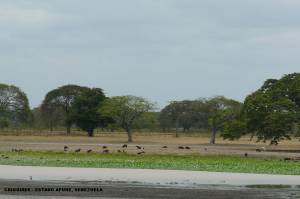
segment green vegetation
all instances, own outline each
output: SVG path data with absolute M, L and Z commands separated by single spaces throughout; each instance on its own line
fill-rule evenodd
M 67 134 L 68 136 L 71 132 L 71 128 L 74 121 L 72 121 L 71 116 L 71 112 L 75 99 L 88 89 L 87 87 L 83 87 L 76 85 L 65 85 L 53 90 L 49 91 L 46 95 L 40 108 L 41 108 L 42 115 L 46 121 L 50 124 L 50 128 L 52 129 L 57 117 L 61 118 L 61 119 L 64 123 L 67 130 Z
M 27 96 L 21 89 L 17 87 L 12 85 L 0 84 L 0 129 L 5 128 L 11 126 L 19 127 L 23 127 L 31 124 L 32 122 L 32 115 L 29 106 L 29 102 Z
M 271 144 L 278 144 L 279 141 L 286 139 L 290 139 L 290 137 L 293 132 L 293 128 L 295 124 L 298 125 L 300 120 L 300 73 L 292 73 L 294 74 L 285 75 L 280 80 L 272 79 L 267 80 L 261 88 L 247 97 L 244 103 L 243 113 L 248 132 L 251 133 L 257 137 L 259 141 L 271 140 Z
M 92 88 L 94 89 L 88 89 L 82 92 L 83 93 L 75 98 L 73 106 L 71 110 L 70 119 L 80 128 L 87 132 L 90 137 L 94 137 L 94 131 L 97 127 L 101 126 L 103 127 L 106 120 L 98 113 L 98 109 L 101 104 L 105 99 L 105 96 L 102 90 L 103 89 L 96 88 Z
M 2 158 L 0 155 L 0 164 L 5 165 L 49 166 L 68 167 L 78 167 L 101 168 L 128 168 L 151 169 L 168 169 L 185 170 L 206 171 L 229 172 L 256 173 L 281 174 L 300 175 L 300 162 L 284 161 L 272 158 L 262 159 L 248 157 L 248 158 L 236 156 L 228 156 L 212 155 L 208 156 L 192 155 L 187 155 L 183 156 L 177 155 L 141 155 L 119 154 L 102 154 L 92 153 L 88 154 L 78 153 L 48 152 L 39 152 L 26 151 L 22 152 L 2 152 Z M 7 160 L 4 156 L 8 156 Z
M 300 135 L 300 73 L 285 74 L 281 79 L 269 79 L 256 91 L 248 96 L 243 103 L 221 96 L 210 98 L 201 98 L 193 100 L 172 101 L 158 112 L 155 112 L 155 104 L 144 98 L 130 95 L 106 97 L 104 91 L 100 88 L 90 88 L 77 85 L 65 85 L 57 88 L 47 93 L 41 106 L 30 110 L 27 97 L 18 87 L 0 84 L 0 130 L 29 128 L 38 129 L 49 128 L 51 131 L 65 127 L 69 136 L 73 129 L 80 129 L 92 136 L 97 129 L 104 131 L 117 131 L 121 129 L 127 132 L 128 142 L 132 142 L 133 132 L 142 130 L 147 132 L 162 131 L 176 132 L 176 138 L 179 132 L 211 132 L 210 144 L 215 144 L 218 135 L 223 138 L 232 140 L 241 138 L 242 136 L 249 135 L 258 141 L 269 142 L 277 145 L 280 141 L 289 139 Z
M 99 112 L 105 117 L 112 118 L 115 122 L 115 123 L 126 131 L 128 136 L 128 142 L 132 142 L 133 141 L 132 134 L 132 128 L 136 121 L 142 118 L 144 114 L 154 109 L 154 104 L 143 98 L 134 96 L 118 96 L 116 97 L 108 98 L 108 99 L 104 101 L 103 105 L 99 108 Z
M 160 125 L 164 129 L 169 129 L 176 128 L 176 137 L 178 137 L 178 130 L 181 128 L 184 132 L 188 132 L 191 128 L 206 129 L 211 129 L 211 135 L 210 144 L 215 144 L 217 132 L 222 130 L 227 123 L 233 120 L 238 119 L 240 110 L 242 105 L 240 102 L 220 96 L 217 96 L 213 98 L 202 98 L 197 100 L 193 100 L 173 101 L 162 110 L 159 116 Z

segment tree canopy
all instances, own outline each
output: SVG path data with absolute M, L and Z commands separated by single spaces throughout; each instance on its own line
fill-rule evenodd
M 154 104 L 143 98 L 134 96 L 117 96 L 115 97 L 109 98 L 105 100 L 102 106 L 99 110 L 102 116 L 106 117 L 110 117 L 122 128 L 127 132 L 128 138 L 128 142 L 132 142 L 133 141 L 132 136 L 132 128 L 136 120 L 140 119 L 143 115 L 145 113 L 150 111 L 154 109 Z
M 217 131 L 222 130 L 225 124 L 235 118 L 241 107 L 241 103 L 231 99 L 228 99 L 222 96 L 218 96 L 213 98 L 204 98 L 193 100 L 173 101 L 162 110 L 159 117 L 160 124 L 162 128 L 176 128 L 176 136 L 178 136 L 178 129 L 181 128 L 185 131 L 189 131 L 191 128 L 204 129 L 212 128 L 211 142 L 209 143 L 214 144 L 215 142 Z
M 208 121 L 207 108 L 205 104 L 205 100 L 201 99 L 197 100 L 189 100 L 177 101 L 173 101 L 168 105 L 162 109 L 159 115 L 159 121 L 161 126 L 164 130 L 174 128 L 176 129 L 176 136 L 178 136 L 178 132 L 179 128 L 182 128 L 184 132 L 185 131 L 189 131 L 192 127 L 201 128 L 206 128 L 208 123 Z
M 86 131 L 87 131 L 89 136 L 93 136 L 94 134 L 94 129 L 104 124 L 103 120 L 105 120 L 105 118 L 101 117 L 101 116 L 98 110 L 100 106 L 105 99 L 105 96 L 101 88 L 93 88 L 91 89 L 87 89 L 80 94 L 80 95 L 75 98 L 71 111 L 71 120 L 74 121 L 77 126 Z
M 201 98 L 193 100 L 172 101 L 159 112 L 154 112 L 155 105 L 146 99 L 134 96 L 119 96 L 106 98 L 101 88 L 91 88 L 74 85 L 65 85 L 50 91 L 45 97 L 41 106 L 34 108 L 31 112 L 26 94 L 17 87 L 12 85 L 0 84 L 0 128 L 13 127 L 21 127 L 29 124 L 33 127 L 48 127 L 52 130 L 55 127 L 65 126 L 69 136 L 73 124 L 82 129 L 88 132 L 88 136 L 93 136 L 95 127 L 106 127 L 112 131 L 119 128 L 123 128 L 127 133 L 129 142 L 132 142 L 132 133 L 133 129 L 156 129 L 160 128 L 164 130 L 176 131 L 176 137 L 180 131 L 186 132 L 195 131 L 201 132 L 211 130 L 211 136 L 210 143 L 215 144 L 217 132 L 225 139 L 237 139 L 244 135 L 249 134 L 253 137 L 256 137 L 258 141 L 269 141 L 273 144 L 278 144 L 281 140 L 289 139 L 293 136 L 300 135 L 299 131 L 300 113 L 300 73 L 293 73 L 284 76 L 279 79 L 269 79 L 256 91 L 247 96 L 243 104 L 237 101 L 220 96 L 209 98 Z
M 238 117 L 238 114 L 243 104 L 239 102 L 231 99 L 226 98 L 222 96 L 218 96 L 207 100 L 206 105 L 207 103 L 208 109 L 208 114 L 209 122 L 212 132 L 210 142 L 210 144 L 215 144 L 216 136 L 217 132 L 220 130 L 224 129 L 225 125 L 227 125 L 228 122 L 232 121 Z
M 12 85 L 0 84 L 0 122 L 2 127 L 14 126 L 15 127 L 21 126 L 30 122 L 31 122 L 32 118 L 32 117 L 27 96 L 26 95 L 21 89 L 17 87 Z
M 66 85 L 61 87 L 60 87 L 49 92 L 47 94 L 43 102 L 41 107 L 43 112 L 43 115 L 50 120 L 53 120 L 53 118 L 57 117 L 57 113 L 59 112 L 59 108 L 63 113 L 63 114 L 65 125 L 67 129 L 67 134 L 69 135 L 71 131 L 71 126 L 73 122 L 70 115 L 72 106 L 76 97 L 77 97 L 89 88 L 80 86 L 74 85 Z
M 248 96 L 245 101 L 244 104 L 243 112 L 247 129 L 253 136 L 257 136 L 258 141 L 264 141 L 270 140 L 273 145 L 284 139 L 290 139 L 290 135 L 293 133 L 292 129 L 295 124 L 299 124 L 300 116 L 300 73 L 294 73 L 283 76 L 280 80 L 271 79 L 267 80 L 260 89 Z

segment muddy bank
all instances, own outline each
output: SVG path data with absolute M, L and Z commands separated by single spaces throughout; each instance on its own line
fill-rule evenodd
M 275 199 L 300 198 L 300 189 L 294 186 L 284 187 L 269 187 L 265 186 L 261 187 L 255 187 L 216 185 L 183 186 L 171 185 L 166 186 L 135 183 L 113 182 L 85 182 L 75 181 L 71 182 L 61 181 L 34 181 L 0 180 L 0 198 L 14 199 L 25 198 L 45 198 L 58 199 L 79 197 L 84 198 L 94 197 L 101 198 L 162 198 L 166 199 L 170 198 L 211 199 L 240 199 L 238 198 L 254 199 L 258 198 L 263 199 Z M 5 191 L 5 189 L 14 188 L 16 189 L 27 188 L 27 191 Z M 92 190 L 96 188 L 100 191 L 88 191 L 88 188 Z M 45 191 L 40 191 L 43 187 Z M 78 189 L 83 191 L 74 191 Z M 60 190 L 69 190 L 67 191 L 58 191 Z M 32 191 L 28 191 L 29 188 Z M 39 191 L 33 191 L 36 189 Z

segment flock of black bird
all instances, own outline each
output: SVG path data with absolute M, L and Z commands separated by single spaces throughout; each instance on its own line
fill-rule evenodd
M 138 155 L 146 153 L 144 147 L 137 145 L 136 144 L 136 149 L 140 151 L 137 152 Z M 122 150 L 120 149 L 117 150 L 118 153 L 126 153 L 126 148 L 127 150 L 128 146 L 127 144 L 124 144 L 121 146 Z M 102 148 L 102 153 L 110 153 L 110 151 L 107 146 L 103 145 Z M 186 149 L 187 150 L 191 150 L 191 147 L 187 146 L 178 146 L 178 149 L 182 150 Z M 254 151 L 259 152 L 266 151 L 266 148 L 264 147 L 260 147 L 262 148 L 258 148 Z M 23 152 L 24 150 L 22 149 L 12 148 L 12 152 Z M 64 149 L 64 152 L 68 152 L 70 148 L 69 147 L 65 145 L 63 149 Z M 73 151 L 76 153 L 78 153 L 82 151 L 82 149 L 80 148 L 78 148 Z M 91 149 L 89 149 L 85 152 L 90 153 L 94 151 Z M 166 149 L 169 147 L 165 145 L 166 146 L 162 146 L 162 149 Z M 247 157 L 248 157 L 248 153 L 244 153 L 244 156 Z M 205 147 L 204 150 L 207 151 L 209 150 Z M 5 155 L 1 155 L 2 159 L 4 156 Z M 5 156 L 6 159 L 9 157 Z
M 135 146 L 138 151 L 137 152 L 138 155 L 145 154 L 145 148 L 142 146 L 137 145 Z M 117 150 L 118 153 L 127 153 L 125 149 L 129 148 L 127 144 L 123 144 L 120 149 Z M 103 145 L 102 148 L 102 153 L 110 153 L 110 149 L 109 151 L 108 146 Z M 186 149 L 187 150 L 191 150 L 191 147 L 187 146 L 179 146 L 178 149 L 182 149 L 182 150 Z M 64 152 L 66 152 L 71 151 L 69 147 L 68 146 L 64 146 Z M 76 153 L 78 153 L 82 151 L 82 149 L 80 148 L 78 148 L 73 151 Z M 94 151 L 91 149 L 89 149 L 85 152 L 90 153 Z M 166 149 L 169 147 L 167 146 L 163 146 L 162 149 Z M 207 151 L 206 147 L 205 150 L 206 151 Z
M 138 155 L 145 154 L 145 148 L 142 146 L 136 145 L 135 147 L 138 151 L 135 153 Z M 127 153 L 126 149 L 129 147 L 127 144 L 123 144 L 120 149 L 117 150 L 118 153 Z M 106 154 L 112 152 L 107 148 L 109 147 L 104 145 L 100 148 L 102 148 L 102 153 Z M 181 150 L 191 150 L 191 147 L 187 146 L 178 146 L 178 149 Z M 254 150 L 259 153 L 267 150 L 266 149 L 265 147 L 264 147 L 260 147 L 262 148 L 258 148 Z M 23 152 L 24 150 L 22 149 L 12 148 L 11 152 Z M 282 160 L 286 161 L 291 160 L 295 160 L 300 161 L 300 157 L 298 158 L 285 158 Z M 69 147 L 65 145 L 63 149 L 65 153 L 66 152 L 72 152 Z M 0 154 L 0 158 L 3 159 L 9 159 L 9 156 L 2 154 Z M 76 153 L 78 153 L 82 151 L 82 149 L 80 148 L 78 148 L 73 151 Z M 94 151 L 91 149 L 89 149 L 85 152 L 87 153 L 91 153 Z M 250 155 L 247 153 L 248 152 L 244 153 L 244 157 L 248 157 Z M 166 146 L 162 146 L 162 149 L 166 149 L 169 147 L 165 145 Z M 207 149 L 205 146 L 204 151 L 208 151 L 208 147 Z
M 2 154 L 1 157 L 1 158 L 6 159 L 10 158 L 9 157 Z
M 178 149 L 186 149 L 190 150 L 192 149 L 188 146 L 179 146 Z
M 127 150 L 128 146 L 127 144 L 124 144 L 121 146 L 122 150 L 120 149 L 117 150 L 118 153 L 126 153 L 126 148 Z M 141 146 L 136 145 L 137 150 L 140 150 L 137 153 L 138 155 L 146 153 L 144 152 L 145 148 Z M 110 149 L 109 151 L 108 146 L 103 145 L 102 148 L 102 153 L 110 153 Z M 70 151 L 70 148 L 68 146 L 64 146 L 64 152 L 66 152 Z M 80 148 L 78 148 L 73 151 L 76 153 L 78 153 L 82 151 L 82 149 Z M 90 153 L 94 151 L 91 149 L 89 149 L 85 152 Z
M 12 148 L 12 152 L 22 152 L 24 150 L 22 149 Z

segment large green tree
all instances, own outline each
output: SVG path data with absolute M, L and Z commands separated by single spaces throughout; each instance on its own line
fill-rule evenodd
M 272 98 L 269 94 L 258 91 L 246 97 L 244 109 L 243 111 L 245 115 L 245 120 L 247 127 L 248 131 L 258 138 L 258 141 L 263 140 L 261 141 L 271 140 L 271 143 L 277 143 L 281 140 L 290 138 L 289 134 L 292 132 L 293 123 L 297 122 L 299 114 L 299 109 L 294 102 L 287 98 L 282 98 L 276 99 Z
M 71 117 L 72 121 L 74 121 L 77 126 L 86 131 L 91 138 L 94 134 L 94 129 L 98 127 L 103 125 L 106 120 L 106 118 L 102 117 L 99 111 L 98 111 L 101 105 L 105 99 L 105 96 L 101 88 L 93 88 L 84 91 L 78 96 L 75 99 L 71 112 Z
M 74 85 L 66 85 L 61 87 L 60 87 L 51 91 L 47 93 L 41 107 L 44 116 L 49 119 L 49 123 L 54 117 L 58 117 L 56 113 L 60 113 L 60 109 L 63 113 L 63 116 L 65 125 L 67 130 L 67 135 L 70 135 L 71 131 L 71 127 L 73 123 L 71 116 L 71 109 L 75 100 L 76 96 L 77 97 L 89 88 L 80 86 Z
M 157 112 L 146 112 L 139 118 L 138 118 L 134 124 L 133 128 L 136 129 L 146 129 L 150 131 L 154 131 L 158 130 L 160 126 L 159 125 L 158 117 L 159 113 Z
M 15 127 L 19 127 L 24 125 L 28 125 L 32 120 L 32 116 L 29 105 L 28 99 L 26 95 L 21 89 L 17 87 L 12 85 L 0 84 L 0 120 L 3 127 L 11 126 Z
M 132 128 L 135 122 L 139 119 L 146 113 L 154 109 L 154 104 L 143 98 L 134 96 L 118 96 L 110 98 L 109 98 L 105 100 L 103 104 L 99 110 L 102 116 L 111 118 L 122 128 L 127 132 L 128 138 L 128 142 L 132 142 L 133 141 L 132 136 Z
M 192 127 L 199 128 L 206 128 L 207 126 L 207 107 L 205 106 L 205 102 L 202 98 L 198 100 L 192 100 L 174 101 L 162 109 L 159 115 L 159 121 L 162 129 L 164 130 L 174 128 L 176 129 L 176 137 L 178 137 L 178 132 L 181 127 L 184 131 L 189 131 Z
M 192 101 L 186 100 L 182 101 L 173 101 L 168 105 L 161 110 L 159 117 L 160 124 L 163 130 L 168 129 L 175 128 L 176 130 L 176 137 L 178 137 L 178 130 L 184 122 L 180 122 L 179 120 L 180 116 L 182 120 L 186 118 L 181 117 L 191 102 Z
M 300 73 L 294 73 L 283 76 L 280 80 L 272 79 L 266 80 L 262 87 L 247 97 L 244 104 L 243 113 L 247 129 L 252 135 L 257 137 L 259 141 L 264 141 L 270 140 L 271 144 L 275 144 L 284 139 L 290 139 L 290 136 L 293 132 L 293 126 L 299 124 L 300 118 Z
M 231 99 L 226 98 L 222 96 L 218 96 L 207 100 L 206 102 L 208 114 L 209 122 L 211 129 L 211 135 L 210 144 L 215 144 L 215 143 L 217 132 L 223 129 L 225 124 L 226 124 L 230 121 L 235 120 L 242 106 L 243 105 L 239 102 Z
M 37 107 L 32 110 L 33 116 L 33 126 L 37 128 L 49 128 L 51 132 L 52 130 L 53 132 L 54 127 L 62 127 L 65 125 L 64 120 L 65 122 L 64 115 L 65 115 L 63 109 L 58 107 L 54 108 L 50 107 L 52 106 L 47 107 L 47 112 L 46 110 L 42 110 L 40 106 L 38 107 Z
M 280 79 L 267 79 L 264 83 L 258 90 L 246 97 L 241 113 L 240 119 L 228 124 L 226 130 L 225 138 L 234 139 L 239 138 L 249 132 L 253 137 L 257 137 L 258 141 L 262 141 L 265 142 L 269 140 L 271 144 L 277 144 L 282 140 L 291 138 L 300 122 L 300 73 L 294 73 L 285 75 Z

